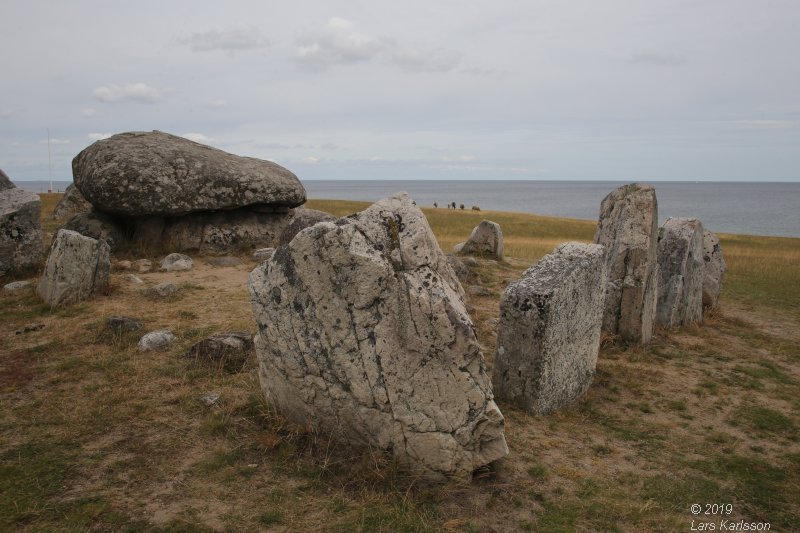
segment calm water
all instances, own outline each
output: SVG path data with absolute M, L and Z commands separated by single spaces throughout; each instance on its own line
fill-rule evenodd
M 420 206 L 430 206 L 437 201 L 441 207 L 450 202 L 463 203 L 468 209 L 475 204 L 484 209 L 523 212 L 596 220 L 603 197 L 624 182 L 570 181 L 358 181 L 322 181 L 304 180 L 309 198 L 375 201 L 398 191 L 408 191 Z M 764 235 L 800 237 L 800 183 L 682 182 L 649 182 L 656 187 L 661 222 L 672 216 L 689 216 L 699 218 L 708 229 L 719 232 Z M 48 182 L 17 182 L 18 186 L 36 192 L 46 192 Z M 59 181 L 54 183 L 54 189 L 62 190 L 71 182 Z

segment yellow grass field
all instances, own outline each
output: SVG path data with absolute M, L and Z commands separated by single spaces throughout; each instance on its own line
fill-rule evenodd
M 212 333 L 234 330 L 255 331 L 245 283 L 256 262 L 245 256 L 241 266 L 216 268 L 199 256 L 190 272 L 140 274 L 145 287 L 170 280 L 181 288 L 176 296 L 164 301 L 150 300 L 118 270 L 113 273 L 110 294 L 55 312 L 40 302 L 32 289 L 0 296 L 0 531 L 669 531 L 688 531 L 702 523 L 769 523 L 772 531 L 800 531 L 800 239 L 720 235 L 728 267 L 721 307 L 698 326 L 658 332 L 648 348 L 627 348 L 606 343 L 601 349 L 596 377 L 587 394 L 571 406 L 547 417 L 536 417 L 501 403 L 511 454 L 469 483 L 430 487 L 420 485 L 378 450 L 354 451 L 282 419 L 263 400 L 252 360 L 237 374 L 182 356 L 193 343 Z M 442 247 L 446 252 L 485 217 L 502 225 L 507 261 L 481 260 L 474 274 L 491 295 L 470 298 L 471 311 L 489 368 L 494 358 L 499 298 L 507 282 L 562 241 L 591 241 L 595 223 L 515 213 L 457 211 L 423 208 Z M 142 332 L 170 328 L 180 340 L 167 351 L 139 354 L 136 344 Z M 116 336 L 105 328 L 105 318 L 118 314 L 140 317 L 144 330 Z M 363 208 L 365 203 L 313 200 L 307 206 L 343 216 Z M 46 218 L 60 195 L 43 195 L 43 222 L 50 233 L 57 227 Z M 208 407 L 200 398 L 207 393 L 219 394 L 219 402 Z M 701 505 L 701 515 L 692 514 L 691 504 Z M 31 324 L 42 324 L 41 330 L 23 331 Z

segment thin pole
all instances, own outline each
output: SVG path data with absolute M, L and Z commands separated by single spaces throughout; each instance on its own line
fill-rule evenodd
M 52 171 L 51 144 L 50 143 L 50 133 L 49 128 L 47 128 L 48 144 L 48 155 L 49 177 L 49 186 L 48 193 L 52 193 L 53 190 Z

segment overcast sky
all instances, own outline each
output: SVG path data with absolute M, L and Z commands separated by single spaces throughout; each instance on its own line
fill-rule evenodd
M 355 1 L 71 1 L 3 0 L 0 42 L 0 166 L 15 181 L 48 178 L 47 132 L 50 128 L 54 179 L 71 179 L 71 158 L 95 140 L 116 132 L 156 129 L 180 135 L 238 154 L 274 160 L 306 179 L 501 179 L 706 180 L 800 181 L 800 0 L 537 0 L 484 2 L 407 0 L 403 2 Z

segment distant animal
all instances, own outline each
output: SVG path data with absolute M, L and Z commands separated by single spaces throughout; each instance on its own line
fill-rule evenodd
M 460 209 L 462 210 L 466 209 L 465 208 L 464 204 L 460 204 Z
M 456 203 L 454 202 L 453 201 L 450 205 L 453 207 L 451 208 L 455 210 L 456 208 Z
M 476 205 L 473 205 L 471 209 L 474 211 L 481 211 L 480 207 Z
M 433 205 L 435 208 L 438 208 L 438 203 L 436 202 L 434 202 Z

